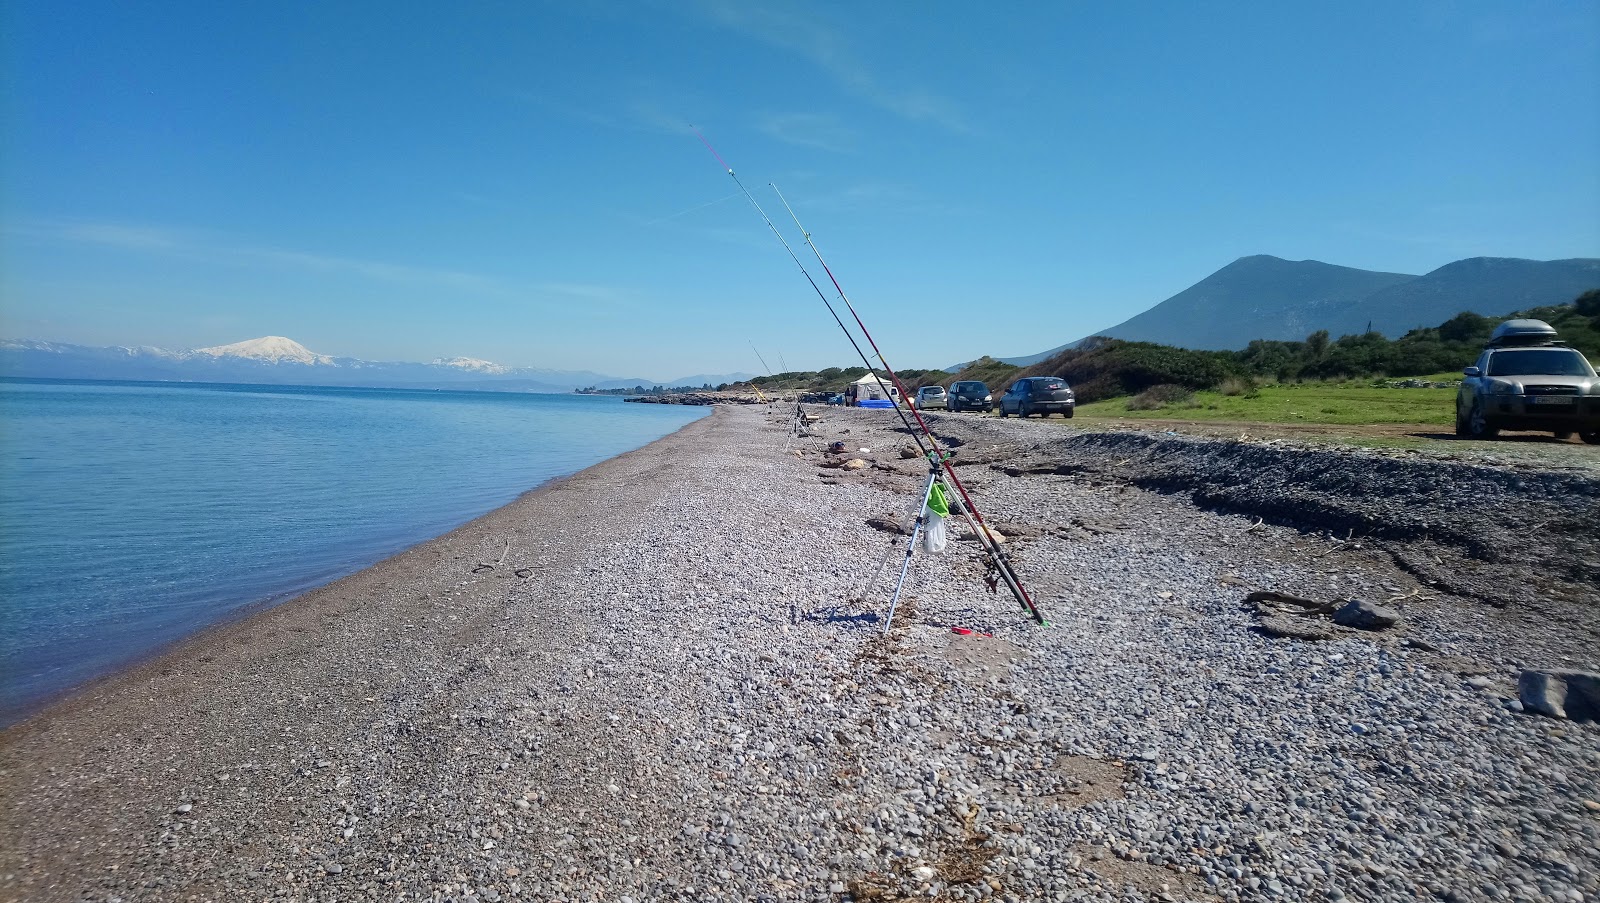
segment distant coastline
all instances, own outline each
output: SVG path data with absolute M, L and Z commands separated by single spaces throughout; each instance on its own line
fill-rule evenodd
M 613 376 L 586 370 L 560 370 L 532 367 L 513 367 L 474 358 L 443 358 L 424 363 L 372 361 L 321 354 L 282 336 L 268 336 L 233 344 L 186 351 L 173 351 L 155 347 L 91 346 L 28 340 L 0 340 L 0 376 L 69 379 L 109 379 L 127 381 L 180 381 L 412 389 L 456 389 L 486 391 L 516 391 L 552 394 L 567 393 L 585 387 L 612 389 L 642 386 L 688 386 L 717 385 L 749 378 L 750 374 L 697 374 L 665 380 Z

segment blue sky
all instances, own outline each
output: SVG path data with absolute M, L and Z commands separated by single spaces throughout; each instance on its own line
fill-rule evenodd
M 1176 3 L 764 3 L 730 0 L 558 3 L 11 3 L 5 11 L 4 248 L 0 334 L 10 338 L 188 348 L 284 334 L 322 353 L 395 361 L 451 356 L 647 377 L 762 369 L 750 346 L 793 369 L 852 364 L 853 352 L 791 261 L 687 125 L 699 126 L 775 219 L 782 211 L 767 184 L 782 188 L 896 367 L 941 366 L 982 354 L 1023 355 L 1075 339 L 1140 312 L 1241 256 L 1259 253 L 1418 274 L 1465 256 L 1600 257 L 1600 7 L 1592 2 Z

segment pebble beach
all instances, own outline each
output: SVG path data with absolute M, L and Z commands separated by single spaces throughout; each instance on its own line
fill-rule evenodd
M 129 671 L 98 681 L 0 735 L 0 901 L 496 901 L 1291 900 L 1600 900 L 1600 726 L 1523 712 L 1517 680 L 1530 667 L 1600 671 L 1600 479 L 1590 470 L 1488 464 L 1286 444 L 1072 431 L 1055 424 L 934 415 L 963 480 L 1050 623 L 1035 625 L 1005 592 L 989 593 L 978 547 L 957 518 L 943 553 L 914 554 L 894 624 L 883 623 L 925 473 L 892 411 L 811 408 L 822 419 L 794 437 L 790 406 L 727 406 L 663 439 L 541 488 L 446 535 L 280 606 L 211 630 Z M 1366 631 L 1246 603 L 1261 591 L 1319 602 L 1365 600 L 1399 614 L 1396 627 Z

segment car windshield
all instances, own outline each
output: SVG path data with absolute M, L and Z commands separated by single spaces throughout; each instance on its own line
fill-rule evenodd
M 1583 377 L 1594 377 L 1595 372 L 1579 352 L 1569 349 L 1528 349 L 1493 353 L 1487 375 L 1492 376 L 1549 375 Z

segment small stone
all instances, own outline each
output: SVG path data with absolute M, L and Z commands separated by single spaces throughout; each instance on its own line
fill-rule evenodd
M 341 874 L 343 870 L 341 864 L 329 862 L 324 867 L 325 872 L 329 874 Z
M 932 881 L 937 872 L 931 866 L 923 865 L 913 869 L 911 873 L 913 878 L 920 882 L 925 883 Z
M 192 804 L 188 803 L 185 803 L 178 806 L 174 811 L 177 814 L 187 814 L 192 811 Z

